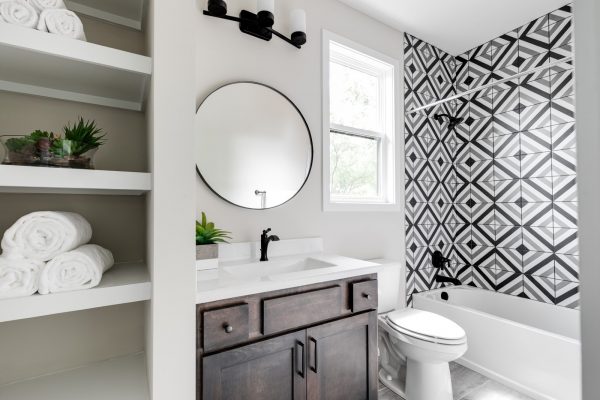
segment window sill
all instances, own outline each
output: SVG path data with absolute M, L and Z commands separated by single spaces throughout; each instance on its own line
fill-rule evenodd
M 366 203 L 352 202 L 325 202 L 322 209 L 326 212 L 398 212 L 402 211 L 402 205 L 397 203 Z

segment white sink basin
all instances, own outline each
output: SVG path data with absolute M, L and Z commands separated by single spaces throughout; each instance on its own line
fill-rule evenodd
M 276 281 L 300 279 L 318 275 L 334 273 L 359 268 L 371 267 L 377 265 L 370 262 L 322 253 L 317 254 L 279 257 L 274 257 L 268 261 L 264 262 L 254 261 L 256 260 L 233 263 L 225 263 L 220 266 L 220 278 L 228 280 L 259 281 Z
M 338 265 L 326 261 L 311 257 L 282 257 L 266 262 L 254 262 L 222 267 L 222 271 L 233 278 L 244 279 L 255 279 L 259 277 L 266 279 L 272 276 L 334 267 Z

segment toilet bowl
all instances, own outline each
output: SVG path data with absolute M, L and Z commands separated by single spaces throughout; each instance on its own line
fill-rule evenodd
M 379 376 L 382 384 L 407 400 L 452 400 L 452 387 L 448 363 L 461 357 L 467 351 L 467 340 L 465 331 L 458 325 L 449 319 L 430 312 L 404 307 L 405 289 L 404 265 L 386 260 L 371 260 L 382 265 L 378 273 L 378 287 L 379 363 L 380 367 Z
M 444 317 L 430 312 L 408 308 L 390 312 L 379 316 L 379 329 L 380 369 L 379 374 L 381 382 L 391 390 L 408 400 L 453 400 L 449 362 L 458 359 L 467 351 L 467 338 L 464 330 L 454 322 Z

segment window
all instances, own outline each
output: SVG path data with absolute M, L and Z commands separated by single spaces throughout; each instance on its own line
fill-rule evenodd
M 323 44 L 324 52 L 324 83 L 323 87 L 324 121 L 323 156 L 324 206 L 325 210 L 359 210 L 396 209 L 396 183 L 395 162 L 396 157 L 395 122 L 395 74 L 398 70 L 397 61 L 325 31 Z

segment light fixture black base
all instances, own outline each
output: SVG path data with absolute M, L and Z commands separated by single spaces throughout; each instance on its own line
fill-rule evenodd
M 272 38 L 272 32 L 268 29 L 260 25 L 257 15 L 243 9 L 240 13 L 240 30 L 245 33 L 264 40 L 269 42 Z
M 301 46 L 303 45 L 307 42 L 307 38 L 306 33 L 302 32 L 293 32 L 291 36 L 291 43 L 297 46 Z
M 225 1 L 223 0 L 209 0 L 208 3 L 208 10 L 210 14 L 210 15 L 217 16 L 223 16 L 227 14 L 227 5 Z
M 274 16 L 271 12 L 262 10 L 264 11 L 259 11 L 257 14 L 258 19 L 258 23 L 263 27 L 272 27 L 274 24 Z

